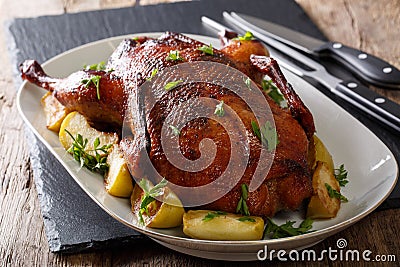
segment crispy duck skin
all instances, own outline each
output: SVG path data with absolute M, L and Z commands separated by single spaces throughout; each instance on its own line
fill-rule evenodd
M 218 34 L 220 38 L 222 47 L 221 51 L 227 55 L 228 57 L 233 58 L 238 69 L 250 77 L 257 83 L 259 83 L 262 81 L 264 74 L 258 70 L 256 66 L 254 66 L 250 59 L 251 55 L 265 56 L 269 57 L 269 52 L 262 43 L 257 40 L 250 40 L 244 42 L 234 38 L 238 37 L 237 33 L 230 31 L 226 30 Z
M 86 117 L 92 125 L 99 129 L 118 129 L 122 124 L 127 102 L 127 94 L 121 79 L 110 72 L 104 71 L 95 71 L 91 70 L 85 71 L 79 71 L 70 75 L 69 77 L 62 79 L 52 78 L 47 76 L 38 62 L 31 60 L 26 60 L 20 67 L 22 78 L 31 82 L 53 93 L 53 94 L 60 103 L 72 111 L 78 111 Z M 82 81 L 90 79 L 95 76 L 100 76 L 99 85 L 99 93 L 100 99 L 98 99 L 97 93 L 97 89 L 94 83 L 91 83 L 86 86 Z
M 288 102 L 288 105 L 292 113 L 293 117 L 298 120 L 305 130 L 308 138 L 312 137 L 315 131 L 314 121 L 311 113 L 307 107 L 304 104 L 299 96 L 295 92 L 291 85 L 287 81 L 279 67 L 279 66 L 275 59 L 268 57 L 253 55 L 250 56 L 250 60 L 253 64 L 259 71 L 259 72 L 269 76 L 278 87 L 285 97 Z
M 167 116 L 182 98 L 208 97 L 222 100 L 238 114 L 246 129 L 246 134 L 249 138 L 250 153 L 245 172 L 240 181 L 228 194 L 214 202 L 204 206 L 209 209 L 235 212 L 241 193 L 241 183 L 249 184 L 257 166 L 262 146 L 252 130 L 251 122 L 256 120 L 253 114 L 245 102 L 232 92 L 224 88 L 212 84 L 192 83 L 175 89 L 164 96 L 150 114 L 147 119 L 147 130 L 150 138 L 151 148 L 149 153 L 151 161 L 161 176 L 166 177 L 173 183 L 183 186 L 198 186 L 210 183 L 220 177 L 228 165 L 229 159 L 239 163 L 242 156 L 231 152 L 232 148 L 230 144 L 230 137 L 220 124 L 209 118 L 200 118 L 189 123 L 181 130 L 179 138 L 179 148 L 182 154 L 189 160 L 197 160 L 201 155 L 199 149 L 200 143 L 205 137 L 214 141 L 218 150 L 212 164 L 208 167 L 198 172 L 188 172 L 175 167 L 168 161 L 161 145 L 161 128 Z M 265 97 L 269 103 L 275 119 L 275 124 L 279 138 L 279 143 L 276 149 L 274 161 L 269 172 L 266 176 L 264 182 L 256 191 L 249 194 L 248 206 L 251 214 L 263 216 L 272 216 L 277 211 L 283 209 L 296 209 L 304 199 L 310 196 L 311 190 L 311 184 L 305 155 L 307 155 L 308 141 L 303 129 L 287 110 L 282 109 L 266 96 Z M 260 103 L 264 102 L 260 98 Z
M 204 44 L 180 34 L 172 33 L 167 33 L 156 39 L 148 39 L 143 43 L 139 43 L 134 40 L 126 40 L 122 42 L 108 60 L 107 68 L 114 69 L 114 74 L 122 78 L 127 85 L 136 88 L 142 84 L 150 77 L 153 70 L 156 69 L 160 72 L 168 67 L 185 62 L 204 61 L 210 61 L 232 66 L 236 66 L 234 61 L 228 57 L 222 52 L 214 48 L 212 56 L 199 50 Z M 166 59 L 171 51 L 179 51 L 179 55 L 183 60 L 168 60 Z
M 138 92 L 139 86 L 145 82 L 155 68 L 161 71 L 170 66 L 184 62 L 212 61 L 228 65 L 245 73 L 256 83 L 260 81 L 261 74 L 268 74 L 288 100 L 289 109 L 284 109 L 279 106 L 264 92 L 264 99 L 268 102 L 274 118 L 279 141 L 271 168 L 260 187 L 249 194 L 247 204 L 252 215 L 271 217 L 278 211 L 284 209 L 296 210 L 304 200 L 312 194 L 311 179 L 307 163 L 308 139 L 314 128 L 311 114 L 296 94 L 276 70 L 278 66 L 273 66 L 274 71 L 267 71 L 264 63 L 249 57 L 252 53 L 267 58 L 266 50 L 260 47 L 257 42 L 229 43 L 221 50 L 213 49 L 214 55 L 208 55 L 197 49 L 204 44 L 182 35 L 174 33 L 167 33 L 157 39 L 126 40 L 122 42 L 107 62 L 107 69 L 115 69 L 111 73 L 103 72 L 80 71 L 64 79 L 55 79 L 47 77 L 37 63 L 25 62 L 21 67 L 22 77 L 52 92 L 61 103 L 72 109 L 77 110 L 93 122 L 105 121 L 111 125 L 121 126 L 124 118 L 129 122 L 132 135 L 122 140 L 121 145 L 125 157 L 130 164 L 133 175 L 139 178 L 146 174 L 150 179 L 151 173 L 141 173 L 147 163 L 143 159 L 146 155 L 159 174 L 171 182 L 179 185 L 192 187 L 209 183 L 217 179 L 226 168 L 230 157 L 239 162 L 240 155 L 234 155 L 235 148 L 231 148 L 228 133 L 216 121 L 209 118 L 199 118 L 191 121 L 182 128 L 179 138 L 179 148 L 183 156 L 191 161 L 200 158 L 199 142 L 206 138 L 213 140 L 217 148 L 216 156 L 210 166 L 198 172 L 189 172 L 177 168 L 168 161 L 161 144 L 161 128 L 167 117 L 176 105 L 184 100 L 206 97 L 222 101 L 237 113 L 245 127 L 249 142 L 250 152 L 245 172 L 240 181 L 231 191 L 221 198 L 206 205 L 206 208 L 234 212 L 241 195 L 241 183 L 249 184 L 258 163 L 261 150 L 263 146 L 252 130 L 251 123 L 255 118 L 249 107 L 241 98 L 231 91 L 218 85 L 203 82 L 187 83 L 166 92 L 152 110 L 143 102 L 146 92 Z M 80 81 L 91 75 L 100 75 L 100 101 L 96 96 L 96 88 L 92 85 L 87 88 Z M 173 61 L 166 60 L 167 55 L 174 50 L 178 50 L 183 60 Z M 129 103 L 131 118 L 124 117 Z M 298 116 L 299 108 L 304 115 Z M 271 77 L 277 73 L 279 77 Z

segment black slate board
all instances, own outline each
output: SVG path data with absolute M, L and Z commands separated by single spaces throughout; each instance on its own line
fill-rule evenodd
M 192 33 L 214 36 L 215 35 L 200 23 L 200 15 L 206 15 L 222 22 L 221 14 L 223 10 L 238 11 L 254 15 L 295 29 L 321 39 L 325 38 L 296 3 L 290 0 L 273 1 L 221 0 L 204 0 L 193 2 L 187 2 L 149 6 L 87 12 L 82 13 L 13 20 L 7 26 L 10 36 L 10 50 L 14 63 L 17 84 L 21 83 L 17 73 L 17 67 L 19 63 L 28 58 L 32 58 L 42 62 L 60 53 L 77 46 L 104 38 L 133 33 L 171 30 L 169 31 Z M 113 219 L 94 203 L 80 188 L 44 146 L 28 129 L 27 138 L 31 146 L 31 160 L 37 189 L 49 244 L 50 250 L 54 252 L 66 252 L 71 253 L 91 249 L 130 244 L 135 245 L 148 239 Z M 395 133 L 391 132 L 331 95 L 327 95 L 336 101 L 375 132 L 392 150 L 399 159 L 400 153 L 399 145 L 400 137 Z M 382 208 L 399 207 L 400 192 L 392 194 L 393 198 L 385 202 Z M 337 70 L 337 66 L 327 63 L 332 70 Z M 347 73 L 341 73 L 342 76 L 349 77 Z

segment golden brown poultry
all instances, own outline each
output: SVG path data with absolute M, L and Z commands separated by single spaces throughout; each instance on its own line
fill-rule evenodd
M 239 182 L 231 185 L 228 193 L 209 203 L 204 203 L 203 207 L 231 212 L 235 212 L 242 193 L 242 184 L 250 184 L 260 162 L 272 160 L 271 168 L 263 174 L 262 184 L 255 190 L 249 193 L 246 202 L 251 214 L 271 218 L 278 210 L 288 209 L 293 210 L 298 208 L 304 199 L 310 197 L 312 192 L 310 171 L 307 163 L 308 139 L 315 131 L 311 113 L 287 82 L 275 60 L 268 57 L 268 53 L 260 42 L 253 40 L 249 41 L 231 40 L 220 50 L 213 48 L 211 54 L 199 50 L 204 44 L 180 34 L 167 32 L 157 39 L 143 38 L 126 40 L 121 43 L 108 61 L 106 71 L 81 70 L 64 79 L 49 78 L 36 61 L 25 61 L 21 66 L 22 78 L 53 92 L 54 96 L 69 109 L 79 111 L 94 125 L 99 128 L 109 127 L 119 132 L 125 120 L 128 132 L 120 143 L 125 157 L 129 163 L 133 176 L 139 179 L 144 176 L 150 178 L 154 175 L 164 177 L 171 183 L 186 187 L 196 187 L 215 182 L 227 168 L 230 160 L 241 163 L 240 156 L 230 142 L 233 134 L 226 130 L 213 116 L 196 118 L 187 122 L 179 131 L 179 151 L 186 160 L 195 161 L 202 157 L 201 148 L 203 139 L 211 139 L 216 146 L 215 157 L 211 164 L 199 171 L 190 171 L 177 167 L 170 162 L 163 148 L 162 131 L 168 115 L 182 102 L 194 99 L 207 98 L 221 101 L 237 115 L 244 127 L 244 136 L 237 133 L 238 140 L 249 147 L 248 158 Z M 199 82 L 191 82 L 179 84 L 172 90 L 164 90 L 153 107 L 149 105 L 149 94 L 141 87 L 156 69 L 161 72 L 179 64 L 204 61 L 223 64 L 238 70 L 256 83 L 262 96 L 254 99 L 256 105 L 269 105 L 270 113 L 264 115 L 273 117 L 279 142 L 273 150 L 274 158 L 260 158 L 265 147 L 255 133 L 252 123 L 257 119 L 249 105 L 236 93 L 221 85 L 205 82 L 207 73 L 199 72 Z M 277 86 L 286 98 L 289 108 L 282 108 L 261 89 L 261 78 L 267 74 Z M 98 88 L 93 84 L 85 86 L 81 81 L 94 75 L 101 76 Z M 179 51 L 179 60 L 166 60 L 171 51 Z M 155 174 L 150 171 L 149 164 L 159 173 Z M 233 173 L 243 165 L 233 167 Z M 230 115 L 226 114 L 226 118 L 229 122 Z M 210 69 L 210 73 L 216 70 Z

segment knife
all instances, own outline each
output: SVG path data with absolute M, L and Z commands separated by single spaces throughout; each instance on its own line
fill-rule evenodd
M 400 71 L 396 68 L 383 60 L 360 50 L 346 46 L 338 42 L 325 42 L 320 40 L 282 26 L 251 16 L 239 13 L 231 12 L 232 17 L 246 24 L 251 31 L 255 26 L 259 32 L 265 35 L 273 38 L 281 42 L 289 45 L 306 53 L 322 58 L 326 57 L 331 58 L 345 66 L 350 71 L 363 80 L 373 85 L 393 89 L 400 89 Z
M 273 47 L 287 56 L 298 61 L 312 69 L 309 71 L 301 68 L 277 53 L 274 53 L 273 56 L 278 62 L 282 66 L 300 77 L 309 77 L 321 83 L 326 88 L 334 94 L 382 122 L 396 131 L 400 132 L 400 105 L 376 93 L 367 87 L 354 80 L 350 80 L 344 81 L 328 73 L 322 65 L 292 48 L 276 40 L 264 35 L 253 29 L 252 32 L 254 36 L 266 43 L 270 50 Z M 219 31 L 231 30 L 221 24 L 206 17 L 202 17 L 202 22 Z M 224 11 L 224 18 L 230 23 L 241 29 L 245 32 L 249 29 Z

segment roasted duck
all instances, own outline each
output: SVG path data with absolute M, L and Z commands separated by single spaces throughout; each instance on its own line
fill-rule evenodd
M 216 147 L 215 158 L 210 165 L 200 171 L 192 172 L 178 168 L 170 163 L 164 152 L 160 136 L 164 122 L 175 106 L 183 101 L 205 97 L 222 101 L 238 115 L 246 131 L 246 135 L 244 139 L 250 148 L 248 161 L 240 181 L 226 194 L 218 199 L 202 206 L 209 209 L 235 212 L 242 193 L 241 184 L 250 184 L 259 161 L 267 160 L 259 157 L 264 146 L 255 133 L 251 122 L 257 120 L 249 106 L 237 94 L 222 86 L 205 82 L 183 83 L 164 93 L 154 107 L 146 106 L 147 92 L 141 92 L 143 84 L 153 76 L 155 68 L 160 72 L 169 67 L 184 63 L 210 61 L 230 66 L 247 75 L 259 88 L 263 97 L 259 103 L 268 102 L 274 121 L 279 142 L 274 150 L 274 158 L 269 172 L 265 173 L 261 185 L 255 190 L 249 193 L 246 201 L 250 214 L 271 218 L 279 210 L 295 210 L 312 194 L 311 175 L 307 160 L 309 140 L 315 131 L 312 115 L 282 74 L 276 61 L 268 56 L 266 49 L 256 40 L 247 41 L 229 40 L 220 51 L 212 47 L 212 53 L 205 53 L 200 49 L 204 44 L 180 34 L 167 32 L 157 39 L 141 38 L 126 40 L 122 42 L 108 60 L 105 70 L 81 70 L 63 79 L 49 78 L 38 63 L 32 60 L 26 61 L 20 67 L 22 78 L 52 92 L 59 102 L 69 109 L 78 111 L 86 117 L 96 128 L 116 131 L 120 134 L 124 121 L 128 124 L 129 134 L 122 139 L 120 144 L 126 159 L 130 165 L 132 175 L 136 177 L 146 176 L 150 178 L 153 174 L 145 172 L 147 164 L 151 164 L 160 176 L 177 185 L 189 187 L 196 187 L 213 182 L 222 174 L 227 167 L 229 159 L 241 156 L 235 154 L 235 147 L 231 147 L 229 133 L 214 119 L 202 117 L 191 120 L 179 132 L 179 150 L 186 159 L 194 161 L 201 157 L 200 145 L 203 138 L 212 139 Z M 283 108 L 276 103 L 261 88 L 261 82 L 264 75 L 268 75 L 284 95 L 288 104 L 288 108 Z M 99 76 L 99 84 L 84 85 L 81 80 L 87 80 L 94 76 Z M 179 60 L 167 60 L 170 51 L 179 51 Z M 143 159 L 148 158 L 149 162 Z

